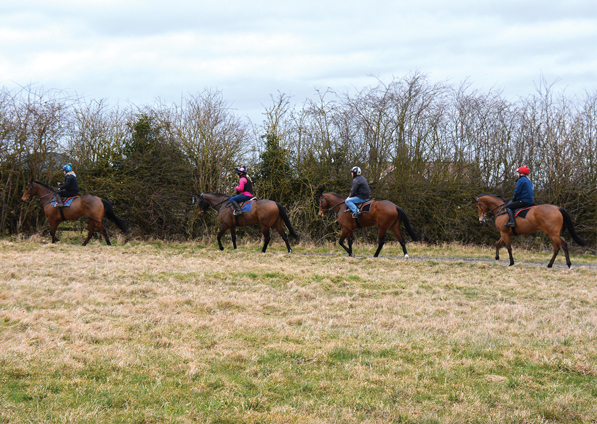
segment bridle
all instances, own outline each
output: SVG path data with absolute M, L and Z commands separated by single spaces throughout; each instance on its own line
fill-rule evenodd
M 55 195 L 55 192 L 49 192 L 42 196 L 41 196 L 38 194 L 39 199 L 42 204 L 42 207 L 44 207 L 48 204 L 51 203 L 51 198 L 48 202 L 44 203 L 42 201 L 44 200 L 43 199 L 49 196 Z M 27 184 L 27 188 L 29 191 L 29 201 L 31 198 L 31 190 L 33 190 L 33 184 L 34 183 L 30 182 Z
M 483 222 L 486 222 L 489 218 L 489 214 L 494 214 L 492 215 L 497 216 L 501 214 L 496 214 L 496 211 L 500 209 L 505 207 L 506 203 L 501 204 L 490 210 L 488 206 L 486 211 L 478 198 L 475 198 L 476 203 L 479 208 L 483 213 Z
M 220 202 L 213 206 L 208 203 L 203 197 L 203 193 L 199 195 L 199 198 L 213 208 L 219 212 L 222 208 L 217 208 L 221 205 L 226 202 L 229 202 L 230 197 L 225 198 Z
M 320 196 L 320 209 L 323 211 L 321 212 L 326 211 L 333 210 L 337 207 L 346 202 L 344 200 L 338 203 L 331 207 L 325 207 L 324 208 L 323 203 L 324 198 L 322 194 L 322 196 Z

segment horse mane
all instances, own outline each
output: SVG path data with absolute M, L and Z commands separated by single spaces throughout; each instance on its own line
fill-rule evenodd
M 477 198 L 485 196 L 488 196 L 500 198 L 502 201 L 506 202 L 506 200 L 503 196 L 499 195 L 492 194 L 486 193 L 482 193 L 478 195 Z
M 217 196 L 232 197 L 228 195 L 223 193 L 206 192 L 201 194 L 208 194 Z
M 323 194 L 322 192 L 322 196 L 324 194 L 329 194 L 334 195 L 341 198 L 345 198 L 345 197 L 337 193 L 333 192 L 324 192 Z
M 52 191 L 54 191 L 56 190 L 47 184 L 39 181 L 35 181 L 35 179 L 33 182 L 43 186 L 47 188 Z

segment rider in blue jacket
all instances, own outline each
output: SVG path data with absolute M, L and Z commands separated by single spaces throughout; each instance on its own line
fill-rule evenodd
M 509 216 L 509 221 L 505 225 L 509 227 L 514 227 L 515 223 L 514 210 L 534 205 L 533 189 L 533 185 L 528 176 L 530 172 L 528 166 L 521 166 L 517 171 L 517 176 L 518 176 L 513 199 L 505 206 Z

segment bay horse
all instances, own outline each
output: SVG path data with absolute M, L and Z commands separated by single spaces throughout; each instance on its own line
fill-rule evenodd
M 371 204 L 370 212 L 362 213 L 359 217 L 358 225 L 356 219 L 352 217 L 351 211 L 345 204 L 345 198 L 335 193 L 322 193 L 319 202 L 319 216 L 324 217 L 330 209 L 336 212 L 338 222 L 342 228 L 339 244 L 347 252 L 349 256 L 353 256 L 352 247 L 354 231 L 358 226 L 365 227 L 378 226 L 378 248 L 373 257 L 377 258 L 385 242 L 385 236 L 387 231 L 391 228 L 397 238 L 402 248 L 405 258 L 408 258 L 405 240 L 401 233 L 400 228 L 402 222 L 413 240 L 417 241 L 418 237 L 411 225 L 408 217 L 404 210 L 390 201 L 385 200 L 375 201 Z M 345 246 L 344 240 L 348 239 L 348 247 Z
M 59 209 L 54 207 L 51 203 L 55 194 L 55 190 L 46 184 L 38 181 L 31 180 L 27 185 L 21 200 L 28 202 L 37 195 L 42 203 L 43 210 L 50 225 L 50 233 L 52 237 L 52 244 L 59 240 L 56 236 L 56 230 L 60 222 L 67 220 L 74 220 L 84 215 L 89 218 L 88 235 L 82 246 L 84 246 L 88 243 L 97 228 L 103 236 L 108 246 L 111 245 L 107 232 L 102 223 L 102 219 L 105 214 L 108 219 L 114 222 L 123 233 L 127 233 L 128 229 L 125 221 L 115 215 L 112 206 L 107 200 L 91 195 L 82 195 L 73 199 L 71 205 L 63 208 L 62 215 Z
M 566 210 L 557 206 L 548 204 L 533 206 L 528 212 L 525 219 L 515 218 L 515 227 L 508 227 L 504 225 L 508 220 L 508 215 L 505 209 L 506 200 L 501 196 L 482 194 L 475 198 L 476 205 L 480 223 L 485 223 L 492 213 L 495 217 L 495 225 L 501 236 L 496 245 L 496 253 L 495 260 L 499 260 L 499 250 L 503 242 L 509 254 L 510 266 L 514 265 L 511 244 L 511 237 L 517 235 L 528 235 L 541 230 L 550 237 L 553 247 L 554 253 L 547 267 L 551 268 L 560 249 L 564 251 L 568 268 L 572 267 L 566 241 L 562 239 L 560 235 L 563 230 L 567 228 L 574 241 L 581 246 L 588 245 L 575 231 L 571 217 Z
M 211 207 L 217 211 L 221 227 L 217 235 L 217 239 L 220 250 L 225 250 L 220 239 L 226 231 L 230 230 L 233 246 L 236 250 L 236 227 L 248 226 L 256 224 L 260 224 L 264 240 L 264 244 L 261 253 L 265 253 L 271 239 L 270 234 L 270 228 L 274 227 L 285 242 L 288 253 L 293 253 L 288 238 L 283 227 L 284 222 L 290 234 L 297 240 L 299 238 L 291 224 L 285 209 L 280 203 L 268 199 L 255 200 L 250 211 L 244 212 L 240 215 L 236 216 L 233 215 L 230 202 L 230 196 L 220 193 L 201 193 L 198 201 L 199 209 L 198 215 L 201 216 Z

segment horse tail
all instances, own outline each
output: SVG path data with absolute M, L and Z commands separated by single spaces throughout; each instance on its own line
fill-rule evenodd
M 288 217 L 286 210 L 280 203 L 276 202 L 275 202 L 279 210 L 280 217 L 281 217 L 287 228 L 291 236 L 295 238 L 295 240 L 299 240 L 299 237 L 292 226 Z
M 568 212 L 562 208 L 558 208 L 563 217 L 564 222 L 563 224 L 562 231 L 566 227 L 571 236 L 575 242 L 581 246 L 587 246 L 586 241 L 581 238 L 575 231 L 573 223 L 571 218 Z
M 113 208 L 110 202 L 105 199 L 101 199 L 104 206 L 105 214 L 107 217 L 109 219 L 117 225 L 120 230 L 124 233 L 128 233 L 128 228 L 125 221 L 122 219 L 116 216 L 113 210 Z
M 397 206 L 396 206 L 399 216 L 405 227 L 407 231 L 413 240 L 414 241 L 418 241 L 419 239 L 418 235 L 416 233 L 412 227 L 410 223 L 410 221 L 405 211 L 401 208 Z

